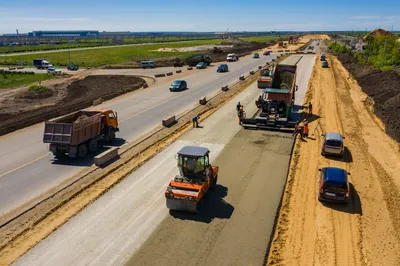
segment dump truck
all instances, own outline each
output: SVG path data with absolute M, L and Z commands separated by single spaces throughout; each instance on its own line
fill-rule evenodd
M 41 59 L 34 59 L 33 61 L 33 65 L 38 69 L 46 69 L 51 68 L 54 66 L 51 63 L 45 60 Z
M 298 122 L 298 116 L 292 112 L 293 106 L 294 106 L 295 92 L 297 89 L 296 82 L 297 64 L 303 56 L 296 55 L 292 55 L 280 63 L 275 67 L 272 80 L 272 84 L 270 88 L 265 88 L 262 94 L 255 103 L 259 109 L 255 116 L 251 118 L 241 118 L 241 125 L 247 129 L 253 128 L 254 129 L 275 129 L 292 131 L 295 126 Z
M 257 80 L 257 84 L 258 88 L 267 88 L 271 87 L 272 83 L 273 70 L 272 67 L 265 67 L 260 70 L 260 75 L 258 79 Z
M 85 157 L 89 153 L 95 153 L 98 149 L 98 147 L 115 140 L 115 133 L 119 131 L 117 113 L 108 109 L 98 109 L 90 111 L 82 110 L 61 117 L 55 118 L 45 122 L 43 142 L 49 144 L 49 149 L 55 157 L 59 157 L 67 155 L 72 158 L 78 157 L 81 158 Z
M 166 205 L 169 210 L 176 211 L 184 211 L 196 213 L 198 212 L 200 203 L 201 203 L 205 195 L 216 187 L 218 178 L 219 166 L 211 166 L 209 155 L 210 152 L 208 148 L 195 146 L 185 146 L 177 153 L 177 157 L 179 172 L 169 184 L 165 191 Z
M 202 62 L 206 62 L 208 66 L 211 64 L 212 60 L 213 59 L 209 56 L 204 55 L 206 54 L 193 54 L 191 57 L 186 60 L 187 64 L 190 66 L 195 66 L 199 63 Z

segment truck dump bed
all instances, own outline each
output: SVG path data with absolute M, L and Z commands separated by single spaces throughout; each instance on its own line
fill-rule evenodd
M 45 126 L 43 140 L 44 143 L 64 144 L 69 145 L 77 145 L 95 137 L 99 135 L 101 131 L 102 123 L 102 116 L 101 112 L 97 111 L 79 111 L 61 117 L 55 118 L 45 122 Z

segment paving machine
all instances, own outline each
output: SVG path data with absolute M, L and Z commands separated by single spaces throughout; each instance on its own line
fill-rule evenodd
M 296 80 L 297 68 L 297 64 L 303 56 L 293 55 L 276 65 L 272 77 L 271 85 L 263 90 L 263 93 L 255 103 L 259 109 L 255 116 L 251 118 L 241 118 L 241 125 L 245 128 L 280 130 L 283 131 L 292 131 L 299 119 L 299 114 L 293 112 L 295 92 L 297 91 Z
M 193 146 L 185 146 L 177 154 L 179 173 L 173 180 L 171 180 L 165 192 L 166 202 L 167 209 L 178 211 L 185 211 L 197 213 L 198 211 L 199 205 L 205 194 L 215 187 L 217 183 L 219 167 L 211 165 L 209 159 L 209 152 L 208 148 Z

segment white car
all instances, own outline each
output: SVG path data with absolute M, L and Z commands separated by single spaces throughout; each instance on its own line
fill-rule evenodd
M 238 60 L 237 55 L 235 54 L 228 54 L 227 57 L 226 61 L 227 60 L 229 62 L 234 62 Z
M 56 70 L 53 66 L 52 68 L 48 68 L 47 73 L 61 74 L 61 70 L 57 69 Z

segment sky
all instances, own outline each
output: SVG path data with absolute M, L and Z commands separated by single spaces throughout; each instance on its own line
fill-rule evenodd
M 336 0 L 330 1 L 288 0 L 284 1 L 270 0 L 142 0 L 68 0 L 64 1 L 48 0 L 0 0 L 0 34 L 9 33 L 15 33 L 17 28 L 22 33 L 37 30 L 88 30 L 111 31 L 244 31 L 286 31 L 363 30 L 371 30 L 379 27 L 388 30 L 400 30 L 400 0 L 382 0 L 378 1 L 366 0 Z

